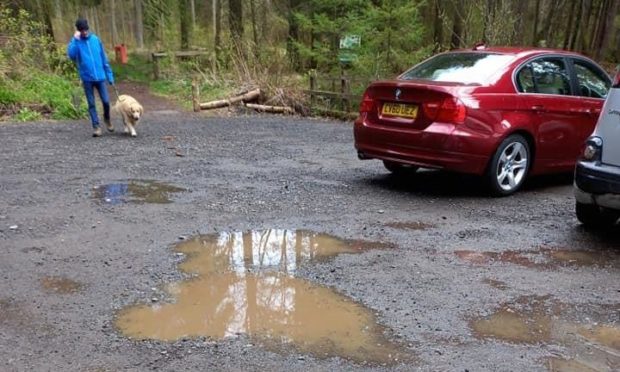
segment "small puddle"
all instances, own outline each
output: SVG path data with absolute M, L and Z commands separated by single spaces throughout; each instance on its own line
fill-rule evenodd
M 162 204 L 171 203 L 171 194 L 187 191 L 185 189 L 168 184 L 150 180 L 129 180 L 128 182 L 114 183 L 104 185 L 93 188 L 93 197 L 104 203 L 114 205 L 130 203 L 137 204 Z
M 385 224 L 385 226 L 396 229 L 405 230 L 425 230 L 430 229 L 435 227 L 434 225 L 425 223 L 418 221 L 415 221 L 411 222 L 393 222 Z
M 505 290 L 509 288 L 509 287 L 505 282 L 488 278 L 483 279 L 483 283 L 487 284 L 494 288 L 502 290 Z
M 453 253 L 462 260 L 475 265 L 488 265 L 496 262 L 503 263 L 509 263 L 529 268 L 550 269 L 561 267 L 620 267 L 620 256 L 619 252 L 609 251 L 566 250 L 544 248 L 536 250 L 529 250 L 521 251 L 511 250 L 499 252 L 460 250 Z
M 378 325 L 372 312 L 355 302 L 331 289 L 311 283 L 296 276 L 298 268 L 307 262 L 326 259 L 342 253 L 358 253 L 369 248 L 386 248 L 382 244 L 342 240 L 328 235 L 298 230 L 264 230 L 258 231 L 223 233 L 196 237 L 178 244 L 174 250 L 186 255 L 187 259 L 178 266 L 185 273 L 196 275 L 193 279 L 168 285 L 165 292 L 174 297 L 174 303 L 143 304 L 130 307 L 117 314 L 116 325 L 124 334 L 132 338 L 171 341 L 186 337 L 207 337 L 219 339 L 245 334 L 263 346 L 278 351 L 291 347 L 303 353 L 308 353 L 320 358 L 339 356 L 359 363 L 380 364 L 391 364 L 408 359 L 401 347 L 391 342 L 383 334 L 387 330 Z
M 42 287 L 46 292 L 51 293 L 66 294 L 70 294 L 78 292 L 82 289 L 83 285 L 80 283 L 64 277 L 49 276 L 41 279 L 40 282 Z
M 617 324 L 617 317 L 620 312 L 620 305 L 573 305 L 561 303 L 552 300 L 548 297 L 532 297 L 520 297 L 515 303 L 503 304 L 494 314 L 470 320 L 470 326 L 476 338 L 489 339 L 496 339 L 512 343 L 562 345 L 567 358 L 550 358 L 547 363 L 550 370 L 559 371 L 583 370 L 590 370 L 577 368 L 581 366 L 603 371 L 620 369 L 620 329 Z

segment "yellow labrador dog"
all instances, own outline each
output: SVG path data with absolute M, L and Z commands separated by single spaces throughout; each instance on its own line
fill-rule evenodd
M 134 98 L 132 96 L 123 94 L 119 96 L 117 102 L 114 107 L 117 112 L 122 115 L 122 118 L 124 126 L 124 133 L 129 133 L 132 137 L 136 137 L 137 135 L 135 128 L 143 113 L 143 108 L 141 104 Z

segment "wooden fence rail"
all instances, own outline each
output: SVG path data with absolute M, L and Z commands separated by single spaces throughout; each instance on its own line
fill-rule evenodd
M 364 88 L 370 83 L 369 79 L 356 78 L 344 75 L 336 76 L 318 76 L 314 71 L 310 75 L 310 89 L 304 91 L 310 98 L 310 109 L 316 111 L 322 112 L 340 117 L 349 118 L 355 118 L 357 115 L 357 111 L 352 109 L 361 101 L 362 96 L 351 92 L 352 84 L 357 83 Z M 338 111 L 332 107 L 327 107 L 317 106 L 317 98 L 322 97 L 332 100 L 336 100 Z
M 207 56 L 211 57 L 212 53 L 207 51 L 177 51 L 172 53 L 164 52 L 156 52 L 152 53 L 153 68 L 153 72 L 154 80 L 159 80 L 160 74 L 161 73 L 159 64 L 159 60 L 166 57 L 171 56 L 175 58 L 194 58 L 202 56 Z

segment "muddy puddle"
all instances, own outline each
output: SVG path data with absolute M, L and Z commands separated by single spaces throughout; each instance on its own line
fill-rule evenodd
M 595 250 L 591 251 L 585 250 L 570 250 L 560 249 L 543 248 L 536 250 L 531 250 L 519 251 L 513 250 L 498 252 L 484 252 L 465 250 L 455 251 L 455 255 L 464 261 L 477 265 L 487 265 L 495 263 L 508 263 L 530 268 L 545 269 L 551 269 L 561 267 L 609 267 L 620 268 L 620 252 Z
M 396 229 L 401 230 L 421 230 L 419 231 L 430 229 L 435 227 L 434 225 L 418 221 L 413 221 L 409 222 L 393 222 L 385 224 L 385 226 Z
M 393 364 L 399 361 L 411 360 L 399 346 L 389 341 L 384 335 L 386 330 L 378 325 L 372 311 L 329 288 L 317 285 L 296 276 L 299 268 L 309 262 L 328 259 L 339 254 L 350 254 L 373 248 L 386 248 L 380 243 L 346 241 L 327 235 L 298 230 L 272 230 L 223 233 L 196 237 L 178 244 L 174 250 L 187 256 L 179 266 L 180 270 L 194 276 L 191 280 L 169 284 L 164 291 L 174 299 L 167 303 L 145 304 L 130 307 L 117 314 L 116 327 L 127 336 L 136 339 L 151 339 L 167 341 L 204 336 L 216 340 L 244 334 L 263 347 L 280 352 L 291 349 L 323 358 L 339 356 L 359 363 L 380 364 Z
M 612 305 L 576 305 L 560 303 L 548 297 L 533 297 L 522 297 L 513 303 L 504 304 L 496 311 L 490 315 L 472 319 L 469 324 L 475 336 L 482 339 L 494 339 L 512 343 L 539 345 L 562 345 L 562 357 L 550 357 L 546 363 L 550 371 L 609 371 L 620 370 L 620 304 Z
M 45 277 L 40 280 L 41 287 L 48 293 L 69 294 L 78 292 L 82 289 L 83 285 L 76 281 L 72 280 L 68 278 L 55 276 L 48 276 L 50 277 Z
M 93 187 L 93 197 L 103 203 L 108 204 L 115 205 L 131 203 L 134 204 L 162 204 L 171 203 L 173 194 L 186 191 L 187 190 L 170 184 L 149 180 L 130 180 L 125 182 L 114 183 Z

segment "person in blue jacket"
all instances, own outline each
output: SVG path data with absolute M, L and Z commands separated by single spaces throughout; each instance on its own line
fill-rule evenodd
M 98 137 L 102 134 L 95 104 L 94 90 L 97 89 L 103 106 L 104 114 L 104 121 L 109 132 L 113 132 L 114 128 L 110 120 L 110 102 L 108 92 L 105 84 L 106 80 L 110 85 L 114 85 L 114 79 L 113 72 L 109 63 L 102 43 L 98 37 L 94 34 L 89 32 L 89 27 L 86 19 L 78 19 L 75 24 L 77 30 L 68 45 L 67 52 L 68 57 L 76 63 L 80 77 L 82 81 L 88 104 L 88 108 L 94 132 L 92 137 Z

